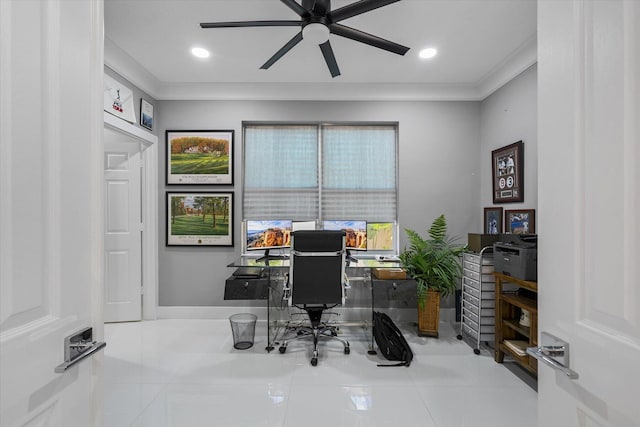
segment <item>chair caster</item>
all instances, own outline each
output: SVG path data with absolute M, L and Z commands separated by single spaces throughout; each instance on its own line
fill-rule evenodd
M 344 354 L 346 355 L 350 354 L 350 347 L 345 347 L 344 350 Z
M 457 335 L 457 339 L 460 340 L 462 340 L 463 336 L 462 338 L 462 335 Z
M 477 348 L 473 350 L 474 352 L 474 354 L 478 355 L 480 354 L 480 350 Z
M 317 366 L 318 362 L 318 359 L 315 357 L 311 359 L 311 365 L 313 366 Z
M 286 351 L 286 347 L 284 346 L 280 346 L 279 348 L 279 352 L 282 354 L 284 354 Z

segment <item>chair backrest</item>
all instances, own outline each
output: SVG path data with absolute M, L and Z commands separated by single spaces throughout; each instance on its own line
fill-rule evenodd
M 289 280 L 291 289 L 290 304 L 310 306 L 335 305 L 344 303 L 345 246 L 345 231 L 300 230 L 292 233 L 292 246 L 290 260 Z

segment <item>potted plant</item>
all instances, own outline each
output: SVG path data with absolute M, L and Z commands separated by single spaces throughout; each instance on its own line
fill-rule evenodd
M 438 333 L 440 298 L 454 292 L 457 288 L 462 269 L 459 259 L 466 246 L 455 245 L 455 239 L 447 236 L 447 226 L 445 216 L 440 214 L 433 222 L 428 231 L 429 238 L 424 238 L 418 233 L 409 229 L 405 229 L 410 245 L 400 255 L 400 261 L 407 274 L 416 281 L 418 302 L 418 334 L 437 337 Z

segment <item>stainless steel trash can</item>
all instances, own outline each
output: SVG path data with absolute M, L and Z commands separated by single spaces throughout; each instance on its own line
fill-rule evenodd
M 248 313 L 241 313 L 230 316 L 229 319 L 233 335 L 234 349 L 244 350 L 252 347 L 254 343 L 255 327 L 257 319 L 256 315 Z

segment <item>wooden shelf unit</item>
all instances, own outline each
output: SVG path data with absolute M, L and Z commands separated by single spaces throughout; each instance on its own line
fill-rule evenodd
M 503 363 L 505 354 L 509 355 L 521 366 L 533 375 L 537 377 L 537 360 L 529 355 L 519 355 L 504 344 L 504 340 L 523 340 L 528 342 L 530 347 L 537 347 L 537 324 L 538 317 L 537 298 L 521 295 L 517 293 L 503 292 L 503 282 L 507 282 L 520 288 L 528 290 L 537 294 L 537 282 L 526 281 L 502 274 L 494 271 L 495 281 L 495 362 Z M 526 327 L 519 324 L 520 314 L 523 309 L 528 311 L 530 315 L 530 326 Z

